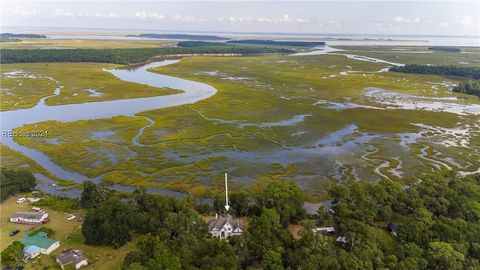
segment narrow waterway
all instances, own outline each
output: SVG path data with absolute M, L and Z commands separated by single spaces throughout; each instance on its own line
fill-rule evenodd
M 47 106 L 44 101 L 49 97 L 43 98 L 34 108 L 0 112 L 2 134 L 1 139 L 2 144 L 29 157 L 57 177 L 78 182 L 82 182 L 90 178 L 72 171 L 68 171 L 57 165 L 41 152 L 23 146 L 15 142 L 13 137 L 6 136 L 5 132 L 29 124 L 52 120 L 63 122 L 71 122 L 81 120 L 89 120 L 114 117 L 115 116 L 133 116 L 139 112 L 193 103 L 213 96 L 217 90 L 212 86 L 202 83 L 165 75 L 149 72 L 148 69 L 177 63 L 180 60 L 163 60 L 165 61 L 153 62 L 139 67 L 128 69 L 105 70 L 121 80 L 142 84 L 154 87 L 182 90 L 183 92 L 178 94 L 141 98 L 75 104 L 52 106 Z M 54 95 L 59 95 L 62 88 L 56 88 Z

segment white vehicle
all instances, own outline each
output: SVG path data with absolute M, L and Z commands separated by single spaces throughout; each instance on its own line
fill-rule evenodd
M 39 212 L 42 210 L 40 207 L 32 207 L 32 210 Z
M 36 202 L 40 201 L 40 198 L 28 198 L 26 199 L 30 202 Z
M 68 219 L 70 221 L 75 219 L 77 217 L 74 215 L 70 215 L 67 217 L 67 221 Z
M 18 203 L 22 203 L 26 201 L 26 198 L 19 198 L 19 200 L 18 198 L 16 202 Z

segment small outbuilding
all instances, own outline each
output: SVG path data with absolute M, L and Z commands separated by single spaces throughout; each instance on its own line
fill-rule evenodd
M 71 264 L 73 265 L 75 269 L 79 269 L 83 266 L 88 265 L 88 260 L 86 256 L 84 255 L 82 251 L 78 250 L 64 250 L 63 252 L 59 254 L 56 258 L 57 263 L 59 264 L 62 269 L 65 269 L 65 266 Z
M 24 256 L 24 257 L 26 260 L 35 258 L 36 257 L 41 254 L 41 250 L 39 247 L 31 245 L 27 246 L 25 246 L 23 250 Z
M 321 233 L 329 235 L 331 235 L 335 233 L 335 231 L 334 227 L 316 227 L 318 228 L 313 228 L 312 231 L 314 233 Z
M 345 236 L 340 236 L 336 238 L 336 242 L 344 244 L 348 243 L 347 242 L 347 240 Z

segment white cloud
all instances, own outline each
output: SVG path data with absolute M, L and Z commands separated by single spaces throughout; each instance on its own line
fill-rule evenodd
M 403 16 L 396 16 L 394 19 L 395 22 L 400 23 L 407 23 L 411 22 L 411 19 L 402 17 Z
M 164 19 L 165 17 L 164 15 L 153 12 L 140 11 L 136 11 L 134 17 L 142 19 Z
M 472 25 L 473 23 L 472 18 L 469 16 L 464 16 L 460 18 L 457 17 L 456 23 L 462 25 Z
M 176 15 L 172 17 L 172 20 L 175 22 L 191 22 L 198 21 L 195 17 L 191 16 L 184 16 L 180 15 Z
M 15 15 L 21 17 L 36 17 L 38 14 L 37 10 L 31 9 L 15 8 L 17 9 L 13 9 L 12 12 Z
M 215 21 L 233 23 L 244 22 L 251 23 L 274 24 L 292 24 L 296 25 L 310 23 L 311 21 L 307 19 L 298 17 L 293 17 L 287 14 L 277 17 L 268 17 L 264 16 L 256 17 L 248 17 L 250 16 L 242 17 L 237 17 L 233 16 L 225 17 L 218 17 Z
M 76 15 L 76 14 L 66 11 L 65 10 L 60 8 L 56 8 L 50 15 L 52 17 L 75 17 Z

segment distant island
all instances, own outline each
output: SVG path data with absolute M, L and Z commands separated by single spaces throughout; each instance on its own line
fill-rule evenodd
M 284 41 L 264 40 L 248 39 L 246 40 L 235 40 L 227 41 L 227 43 L 242 44 L 266 45 L 290 46 L 306 47 L 321 46 L 325 46 L 325 42 L 317 42 L 295 41 Z
M 145 33 L 147 34 L 131 35 L 126 36 L 129 37 L 148 38 L 165 39 L 184 40 L 205 41 L 222 41 L 229 40 L 228 38 L 220 37 L 221 36 L 207 35 L 202 35 L 180 34 L 163 34 Z
M 434 47 L 430 47 L 429 50 L 437 51 L 452 52 L 461 52 L 461 49 L 456 47 L 439 46 L 432 46 Z
M 21 39 L 26 38 L 46 38 L 48 37 L 44 35 L 34 34 L 23 34 L 5 33 L 1 33 L 0 36 L 0 41 L 4 42 L 21 41 Z

